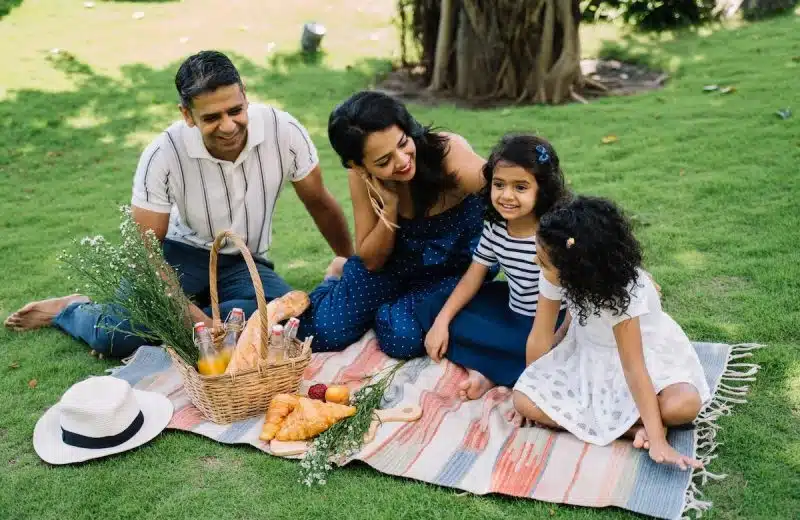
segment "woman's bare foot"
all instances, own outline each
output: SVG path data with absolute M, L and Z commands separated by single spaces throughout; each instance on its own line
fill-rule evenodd
M 5 320 L 4 325 L 8 328 L 18 331 L 32 330 L 38 328 L 50 326 L 54 317 L 59 314 L 62 310 L 72 303 L 79 302 L 90 302 L 89 298 L 78 294 L 32 302 L 27 304 L 17 311 L 13 313 Z
M 496 386 L 495 384 L 478 371 L 470 369 L 468 371 L 469 375 L 467 380 L 461 383 L 459 389 L 459 395 L 462 400 L 473 400 L 478 399 L 491 389 Z
M 324 276 L 326 279 L 331 277 L 336 278 L 340 278 L 343 273 L 344 265 L 348 259 L 344 257 L 335 257 L 329 265 L 326 271 Z

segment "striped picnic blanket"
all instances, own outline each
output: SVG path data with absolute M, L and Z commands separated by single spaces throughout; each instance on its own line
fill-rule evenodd
M 419 421 L 408 423 L 385 423 L 379 428 L 375 439 L 350 460 L 359 459 L 380 472 L 458 489 L 480 495 L 494 493 L 552 502 L 594 507 L 614 506 L 658 518 L 678 518 L 689 510 L 703 511 L 712 505 L 699 499 L 699 487 L 711 475 L 706 469 L 692 473 L 653 463 L 644 451 L 634 449 L 629 441 L 616 441 L 604 447 L 585 444 L 570 434 L 533 427 L 516 428 L 504 417 L 512 405 L 508 394 L 494 389 L 478 400 L 463 403 L 458 397 L 457 386 L 468 376 L 463 369 L 447 361 L 438 364 L 425 357 L 409 361 L 398 371 L 384 397 L 383 408 L 417 404 L 424 410 Z M 114 375 L 130 382 L 134 387 L 168 395 L 176 409 L 168 428 L 190 431 L 226 444 L 249 444 L 269 454 L 269 445 L 257 439 L 265 417 L 261 416 L 223 426 L 208 422 L 190 402 L 182 386 L 181 377 L 164 350 L 158 347 L 141 347 L 127 364 L 114 370 Z M 729 412 L 733 404 L 743 402 L 748 388 L 742 384 L 753 379 L 759 367 L 735 360 L 749 356 L 756 345 L 694 344 L 715 397 L 698 418 L 695 429 L 670 431 L 669 442 L 679 451 L 710 463 L 715 446 L 716 418 Z M 301 392 L 317 382 L 348 384 L 354 390 L 368 377 L 396 362 L 381 352 L 371 330 L 358 342 L 340 353 L 315 353 L 305 372 Z

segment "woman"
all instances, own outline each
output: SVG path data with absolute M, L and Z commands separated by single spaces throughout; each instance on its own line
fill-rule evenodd
M 452 291 L 471 262 L 472 253 L 480 238 L 485 205 L 477 194 L 485 184 L 481 171 L 485 161 L 473 151 L 465 139 L 455 134 L 437 133 L 417 122 L 400 102 L 382 93 L 366 91 L 355 94 L 334 109 L 329 119 L 329 140 L 347 170 L 354 213 L 356 237 L 356 255 L 346 260 L 338 257 L 331 265 L 322 284 L 310 293 L 311 307 L 301 320 L 301 336 L 314 335 L 314 351 L 339 351 L 356 341 L 371 328 L 375 329 L 380 348 L 392 358 L 407 359 L 425 354 L 423 343 L 424 333 L 415 316 L 415 307 L 426 298 L 441 291 Z

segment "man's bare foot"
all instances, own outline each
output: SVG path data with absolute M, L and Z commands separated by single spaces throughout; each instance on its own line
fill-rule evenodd
M 339 278 L 341 277 L 343 273 L 344 265 L 348 259 L 344 257 L 335 257 L 329 265 L 325 273 L 324 277 L 328 278 L 332 277 Z
M 17 311 L 12 314 L 5 320 L 4 325 L 8 328 L 18 331 L 32 330 L 38 328 L 50 326 L 54 317 L 59 314 L 62 310 L 72 303 L 79 302 L 90 302 L 89 298 L 79 294 L 72 294 L 72 295 L 33 302 L 27 304 Z
M 496 386 L 495 384 L 478 371 L 470 369 L 468 371 L 469 375 L 467 380 L 461 383 L 459 389 L 459 395 L 462 400 L 473 400 L 478 399 L 491 389 Z

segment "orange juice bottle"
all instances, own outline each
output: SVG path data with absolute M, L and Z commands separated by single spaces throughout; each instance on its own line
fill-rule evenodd
M 210 332 L 207 327 L 203 322 L 199 322 L 194 325 L 195 344 L 198 348 L 200 355 L 197 365 L 198 372 L 203 375 L 212 376 L 224 373 L 227 364 L 223 358 L 218 354 L 212 340 Z
M 240 308 L 233 308 L 230 313 L 224 325 L 225 331 L 225 335 L 223 340 L 222 347 L 219 352 L 219 355 L 223 360 L 226 367 L 230 360 L 236 347 L 239 336 L 244 328 L 244 311 Z

